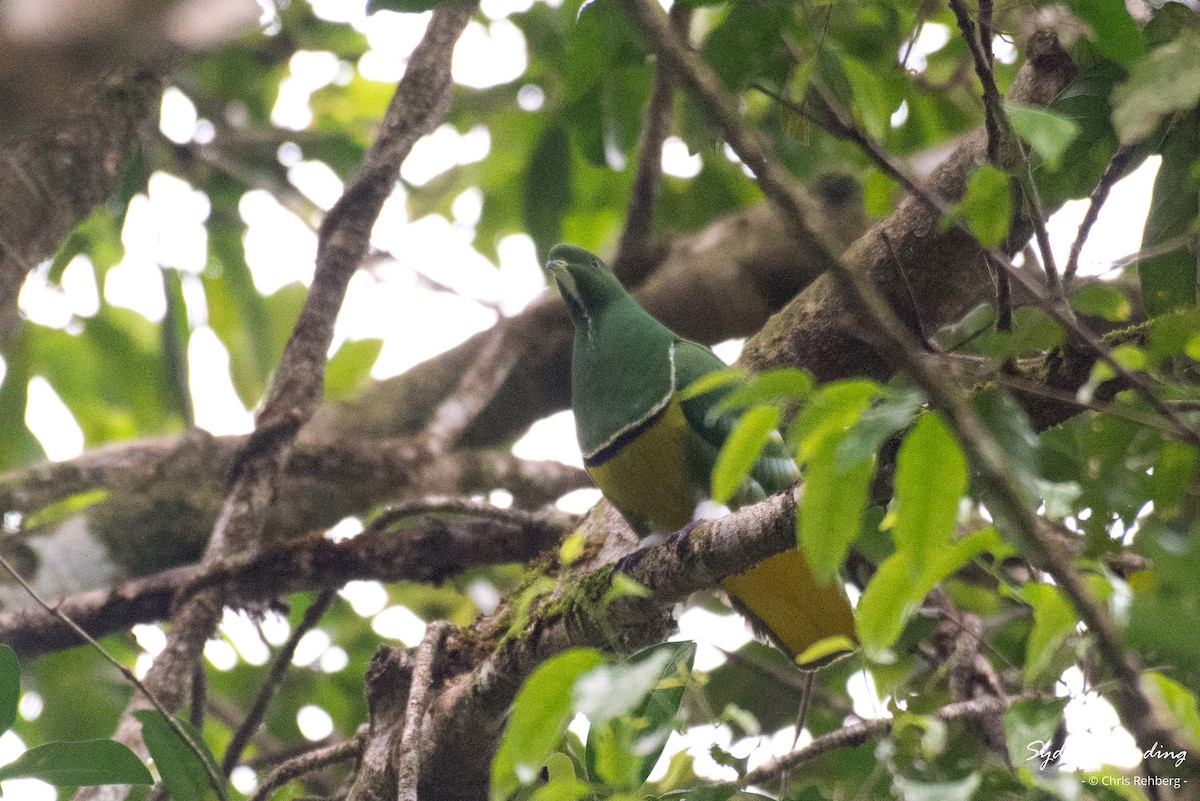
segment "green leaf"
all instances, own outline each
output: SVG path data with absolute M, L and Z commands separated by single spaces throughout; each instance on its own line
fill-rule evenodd
M 543 255 L 562 238 L 562 219 L 571 204 L 571 157 L 569 140 L 566 128 L 560 122 L 546 127 L 530 158 L 525 175 L 523 203 L 523 220 L 528 233 L 534 240 L 538 253 Z
M 720 404 L 719 410 L 740 409 L 755 405 L 803 400 L 811 394 L 815 383 L 811 374 L 807 371 L 794 368 L 783 368 L 753 376 L 745 385 L 734 390 Z M 709 376 L 707 374 L 684 391 L 690 390 Z
M 656 686 L 672 656 L 669 651 L 660 650 L 651 653 L 645 658 L 625 664 L 601 665 L 580 677 L 574 686 L 574 709 L 587 716 L 593 724 L 603 724 L 620 715 L 626 714 L 644 701 L 649 692 Z
M 576 709 L 588 716 L 590 723 L 585 762 L 591 775 L 599 768 L 614 783 L 621 781 L 631 787 L 640 786 L 648 777 L 664 748 L 680 705 L 695 658 L 696 646 L 693 641 L 663 643 L 647 648 L 630 658 L 630 665 L 599 667 L 582 677 L 576 685 Z M 618 715 L 628 716 L 615 727 L 609 724 Z
M 897 392 L 888 392 L 881 401 L 865 410 L 858 421 L 849 429 L 837 446 L 836 468 L 840 471 L 844 471 L 877 452 L 884 442 L 894 434 L 909 425 L 925 400 L 923 393 L 913 388 Z
M 1193 743 L 1200 743 L 1200 712 L 1195 695 L 1188 688 L 1155 670 L 1146 670 L 1142 678 L 1151 694 L 1168 713 L 1175 726 Z
M 1087 24 L 1099 52 L 1108 58 L 1128 67 L 1144 55 L 1147 49 L 1145 36 L 1137 23 L 1130 14 L 1123 0 L 1072 0 L 1070 7 L 1075 16 Z
M 1057 170 L 1064 154 L 1080 133 L 1080 127 L 1077 122 L 1044 108 L 1005 102 L 1005 110 L 1016 132 L 1029 143 L 1050 169 Z
M 1126 294 L 1118 287 L 1097 283 L 1085 286 L 1072 293 L 1070 300 L 1071 307 L 1079 314 L 1098 317 L 1111 322 L 1126 322 L 1132 313 L 1132 306 Z
M 575 682 L 584 674 L 605 662 L 603 655 L 595 649 L 572 649 L 548 659 L 531 674 L 518 693 L 500 746 L 492 762 L 490 798 L 496 801 L 507 798 L 521 786 L 531 784 L 536 778 L 539 770 L 560 740 L 573 714 L 572 699 Z
M 1027 642 L 1024 669 L 1025 680 L 1032 684 L 1047 676 L 1057 675 L 1056 670 L 1061 668 L 1061 648 L 1067 637 L 1075 631 L 1078 618 L 1070 604 L 1056 587 L 1043 584 L 1027 584 L 1021 589 L 1022 598 L 1033 607 L 1034 626 Z
M 712 497 L 715 502 L 724 504 L 733 496 L 758 459 L 771 434 L 779 426 L 780 414 L 778 408 L 763 406 L 751 409 L 742 416 L 722 447 L 712 473 Z
M 967 464 L 957 441 L 936 412 L 930 412 L 922 417 L 905 439 L 898 452 L 895 482 L 895 523 L 893 533 L 898 549 L 910 554 L 915 563 L 921 564 L 932 558 L 935 551 L 949 541 L 957 520 L 959 501 L 967 486 Z
M 14 650 L 8 645 L 0 644 L 0 735 L 11 728 L 16 719 L 20 692 L 20 664 Z
M 1029 765 L 1041 769 L 1044 760 L 1055 761 L 1046 753 L 1055 731 L 1063 718 L 1065 699 L 1051 700 L 1021 699 L 1014 702 L 1004 714 L 1003 719 L 1007 749 L 1013 766 Z
M 906 624 L 930 590 L 946 577 L 977 555 L 985 551 L 1001 556 L 1012 552 L 993 529 L 983 529 L 941 546 L 923 561 L 917 561 L 910 550 L 898 551 L 884 560 L 866 588 L 855 611 L 857 633 L 865 651 L 870 658 L 883 663 L 890 663 L 896 660 L 889 650 L 899 637 Z
M 325 400 L 333 400 L 347 396 L 365 381 L 382 348 L 383 339 L 363 339 L 344 342 L 326 366 L 325 379 Z
M 706 374 L 698 379 L 678 393 L 677 397 L 682 402 L 716 390 L 732 383 L 743 381 L 745 377 L 743 371 L 730 367 Z
M 803 492 L 797 518 L 798 542 L 818 583 L 825 583 L 834 578 L 852 543 L 858 538 L 875 468 L 874 458 L 870 455 L 846 468 L 838 468 L 838 457 L 844 437 L 827 437 L 807 465 Z
M 873 381 L 863 379 L 830 382 L 820 387 L 806 403 L 789 432 L 789 442 L 797 449 L 797 461 L 803 463 L 810 459 L 827 436 L 841 434 L 858 422 L 880 391 L 880 386 Z
M 1200 112 L 1193 112 L 1176 121 L 1162 145 L 1162 163 L 1155 179 L 1150 208 L 1145 223 L 1141 246 L 1144 250 L 1159 247 L 1170 241 L 1194 236 L 1200 216 L 1200 193 L 1197 186 L 1197 174 L 1194 166 L 1200 157 Z M 1196 307 L 1197 254 L 1185 240 L 1173 250 L 1139 260 L 1138 267 L 1144 306 L 1148 315 L 1157 316 L 1174 309 Z M 1200 59 L 1200 37 L 1197 37 L 1197 54 Z
M 141 722 L 143 739 L 158 771 L 161 781 L 175 801 L 204 801 L 210 790 L 215 790 L 220 798 L 225 796 L 225 787 L 212 788 L 205 762 L 217 776 L 223 775 L 199 732 L 186 721 L 176 721 L 203 752 L 203 758 L 173 730 L 163 714 L 155 710 L 140 710 L 133 714 Z
M 956 207 L 956 211 L 966 222 L 970 230 L 984 248 L 991 249 L 997 247 L 1003 242 L 1008 233 L 1013 213 L 1013 201 L 1010 177 L 1005 173 L 992 165 L 982 165 L 974 170 L 968 179 L 965 195 Z
M 70 787 L 117 784 L 153 784 L 150 772 L 128 747 L 110 740 L 86 740 L 82 741 L 61 741 L 46 743 L 29 749 L 13 762 L 0 768 L 0 781 L 18 778 L 35 778 L 57 786 Z
M 1114 126 L 1122 143 L 1133 143 L 1146 137 L 1157 127 L 1161 119 L 1173 112 L 1191 110 L 1200 100 L 1200 34 L 1190 29 L 1183 29 L 1177 39 L 1153 50 L 1150 54 L 1133 65 L 1127 80 L 1116 87 L 1112 94 Z

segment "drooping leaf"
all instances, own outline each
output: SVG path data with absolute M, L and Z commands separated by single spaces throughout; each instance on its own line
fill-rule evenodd
M 142 735 L 163 783 L 175 801 L 204 801 L 212 790 L 223 798 L 225 794 L 224 787 L 213 788 L 210 783 L 209 768 L 217 776 L 223 775 L 199 732 L 186 721 L 177 721 L 203 754 L 198 754 L 173 730 L 163 715 L 156 710 L 140 710 L 133 714 L 142 723 Z
M 590 774 L 597 769 L 614 784 L 621 783 L 630 787 L 640 786 L 653 769 L 665 745 L 684 693 L 695 656 L 696 644 L 690 641 L 664 643 L 650 647 L 631 657 L 629 664 L 595 668 L 576 683 L 576 709 L 588 716 L 590 724 L 586 752 L 586 761 Z
M 869 455 L 845 469 L 838 466 L 838 456 L 843 437 L 827 437 L 807 465 L 803 492 L 797 517 L 798 541 L 818 582 L 824 583 L 834 578 L 853 542 L 858 538 L 875 468 L 874 455 Z
M 1022 589 L 1022 597 L 1033 607 L 1034 625 L 1027 644 L 1024 671 L 1027 682 L 1034 682 L 1053 673 L 1052 668 L 1062 668 L 1061 647 L 1066 638 L 1075 631 L 1077 616 L 1070 604 L 1056 587 L 1042 584 L 1029 584 Z
M 1075 121 L 1044 108 L 1006 102 L 1004 107 L 1009 119 L 1017 133 L 1030 144 L 1033 149 L 1053 171 L 1058 169 L 1063 156 L 1080 132 L 1080 126 Z
M 1010 177 L 994 166 L 985 164 L 975 169 L 968 179 L 965 195 L 957 205 L 957 211 L 965 220 L 969 228 L 983 246 L 990 249 L 999 246 L 1008 233 L 1014 207 Z
M 780 418 L 779 410 L 772 406 L 760 406 L 747 411 L 741 418 L 723 445 L 712 472 L 712 499 L 718 503 L 727 503 L 748 475 L 761 454 L 772 432 L 778 427 Z
M 934 552 L 951 538 L 957 518 L 959 501 L 967 486 L 967 465 L 961 449 L 953 435 L 937 413 L 931 412 L 922 417 L 903 442 L 898 453 L 895 483 L 895 514 L 894 537 L 899 550 L 911 554 L 915 562 L 923 562 L 931 558 Z
M 1195 165 L 1200 156 L 1200 113 L 1194 112 L 1176 120 L 1162 147 L 1162 163 L 1155 179 L 1150 208 L 1145 224 L 1141 246 L 1145 250 L 1161 247 L 1172 241 L 1178 241 L 1178 247 L 1140 260 L 1138 266 L 1144 306 L 1149 315 L 1156 316 L 1171 310 L 1196 306 L 1197 255 L 1188 241 L 1189 235 L 1194 238 L 1200 218 L 1200 184 Z M 1197 53 L 1200 57 L 1200 36 L 1197 36 Z
M 14 761 L 0 768 L 0 781 L 18 778 L 35 778 L 57 786 L 70 787 L 115 784 L 151 784 L 153 780 L 147 768 L 128 747 L 110 740 L 87 740 L 83 741 L 55 741 L 30 748 Z

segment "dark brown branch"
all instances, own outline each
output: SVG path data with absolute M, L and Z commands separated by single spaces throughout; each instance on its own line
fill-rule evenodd
M 1089 206 L 1081 223 L 1076 237 L 1072 244 L 1063 277 L 1064 283 L 1069 285 L 1074 278 L 1078 269 L 1081 251 L 1113 186 L 1125 175 L 1135 151 L 1135 146 L 1126 145 L 1119 148 L 1113 156 L 1089 198 Z
M 372 579 L 388 582 L 405 580 L 437 583 L 472 567 L 527 561 L 557 544 L 562 534 L 575 526 L 575 518 L 552 510 L 516 521 L 511 510 L 501 510 L 509 514 L 508 520 L 471 519 L 441 520 L 431 517 L 410 520 L 404 528 L 395 531 L 385 522 L 369 528 L 359 536 L 335 543 L 318 533 L 285 544 L 206 580 L 223 583 L 230 603 L 266 600 L 297 591 L 339 587 L 353 579 Z M 87 592 L 62 601 L 57 607 L 95 637 L 126 630 L 134 624 L 164 620 L 176 592 L 201 580 L 201 567 L 193 565 L 122 583 L 113 589 Z M 33 609 L 0 613 L 0 640 L 11 645 L 23 659 L 80 644 L 79 635 L 56 618 Z

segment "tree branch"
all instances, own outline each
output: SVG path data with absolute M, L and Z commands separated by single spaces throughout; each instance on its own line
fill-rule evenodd
M 114 588 L 83 593 L 61 601 L 56 607 L 96 638 L 125 630 L 134 624 L 162 620 L 167 616 L 172 599 L 182 587 L 221 583 L 230 603 L 266 600 L 297 591 L 340 587 L 349 580 L 412 581 L 436 583 L 474 567 L 527 561 L 557 544 L 563 532 L 573 529 L 575 518 L 548 508 L 544 513 L 517 516 L 507 509 L 504 517 L 443 520 L 430 516 L 406 519 L 404 527 L 394 527 L 385 518 L 359 535 L 336 543 L 317 533 L 267 551 L 246 562 L 205 578 L 199 564 L 175 568 L 143 578 L 124 582 Z M 58 619 L 32 608 L 14 612 L 0 612 L 0 639 L 11 645 L 23 659 L 80 644 L 77 634 Z
M 114 73 L 83 89 L 58 120 L 48 120 L 10 149 L 0 150 L 0 252 L 0 352 L 18 329 L 17 298 L 27 274 L 37 263 L 51 256 L 67 234 L 116 188 L 137 143 L 141 126 L 149 119 L 156 118 L 162 86 L 157 76 L 141 70 L 126 74 Z

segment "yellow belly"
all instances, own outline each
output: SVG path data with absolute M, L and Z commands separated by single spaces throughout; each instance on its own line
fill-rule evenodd
M 708 496 L 701 477 L 689 465 L 694 443 L 680 404 L 673 399 L 657 420 L 608 459 L 585 468 L 606 497 L 640 534 L 681 529 L 691 521 L 697 500 Z M 736 607 L 755 623 L 755 629 L 768 636 L 791 657 L 797 657 L 819 641 L 831 637 L 842 637 L 848 645 L 854 637 L 854 619 L 840 582 L 817 585 L 801 552 L 793 549 L 771 557 L 747 571 L 727 578 L 723 585 Z M 826 654 L 802 666 L 810 669 L 845 652 L 836 647 L 833 654 Z
M 690 522 L 700 492 L 692 483 L 688 460 L 688 438 L 692 436 L 678 400 L 673 400 L 649 427 L 610 458 L 597 465 L 587 466 L 586 470 L 606 497 L 635 527 L 671 531 L 681 528 Z

